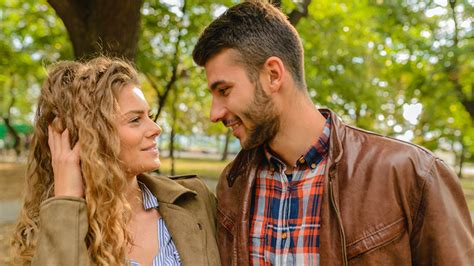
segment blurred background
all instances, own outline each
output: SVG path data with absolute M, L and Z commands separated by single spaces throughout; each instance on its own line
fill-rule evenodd
M 156 120 L 164 130 L 159 142 L 163 164 L 161 172 L 165 174 L 199 173 L 214 190 L 219 173 L 240 149 L 239 143 L 223 125 L 209 123 L 210 98 L 203 70 L 193 63 L 191 53 L 198 36 L 205 26 L 232 5 L 241 1 L 209 0 L 81 0 L 0 0 L 0 264 L 9 264 L 6 252 L 11 231 L 19 210 L 36 103 L 47 65 L 57 61 L 85 58 L 101 53 L 122 57 L 134 62 L 141 75 L 142 87 L 156 115 Z M 349 124 L 424 146 L 443 158 L 459 175 L 471 212 L 474 212 L 474 69 L 474 0 L 284 0 L 273 2 L 283 10 L 301 35 L 305 51 L 306 79 L 310 95 L 318 107 L 329 107 L 338 113 Z

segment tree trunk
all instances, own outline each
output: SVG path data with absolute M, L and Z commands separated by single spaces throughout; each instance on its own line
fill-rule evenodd
M 360 125 L 360 109 L 361 111 L 360 105 L 356 103 L 355 106 L 355 113 L 354 122 L 357 127 L 362 127 L 362 125 Z
M 231 134 L 231 129 L 229 128 L 226 133 L 225 140 L 224 148 L 223 153 L 221 159 L 221 161 L 223 161 L 227 160 L 228 154 L 228 150 Z
M 459 161 L 459 169 L 458 176 L 459 178 L 463 178 L 463 173 L 462 175 L 463 169 L 463 167 L 465 159 L 465 152 L 466 148 L 464 144 L 461 139 L 461 151 Z
M 288 15 L 288 19 L 293 26 L 296 26 L 301 19 L 302 18 L 307 16 L 308 14 L 308 7 L 311 2 L 311 0 L 303 0 L 303 1 L 296 3 L 296 5 L 295 9 L 291 11 Z M 273 5 L 281 9 L 282 4 L 282 0 L 274 0 L 270 1 Z
M 157 101 L 158 109 L 154 119 L 155 123 L 157 121 L 166 103 L 168 95 L 177 79 L 178 75 L 178 69 L 180 61 L 180 45 L 182 37 L 182 31 L 183 27 L 180 27 L 178 32 L 179 32 L 177 39 L 174 46 L 175 51 L 173 59 L 171 62 L 172 66 L 171 75 L 170 79 L 167 83 L 163 92 L 164 93 L 160 93 L 159 87 L 155 81 L 155 80 L 150 74 L 146 73 L 145 74 L 152 87 L 153 87 L 157 94 Z M 183 5 L 181 9 L 182 15 L 180 24 L 182 25 L 182 21 L 186 15 L 187 9 L 187 2 L 188 1 L 184 0 Z M 180 74 L 184 73 L 182 70 Z
M 295 9 L 291 11 L 289 15 L 288 15 L 290 23 L 294 26 L 296 26 L 302 18 L 307 16 L 308 14 L 308 9 L 309 5 L 311 2 L 311 0 L 304 0 L 300 3 L 297 3 Z
M 15 106 L 16 100 L 16 92 L 15 94 L 16 88 L 16 81 L 14 76 L 12 76 L 12 78 L 9 92 L 10 94 L 10 102 L 8 105 L 6 115 L 2 117 L 7 128 L 9 133 L 13 136 L 14 141 L 13 144 L 13 148 L 15 152 L 17 159 L 19 158 L 21 151 L 21 140 L 19 135 L 15 128 L 14 129 L 13 124 L 11 120 L 11 111 L 14 106 Z
M 456 16 L 456 0 L 450 0 L 451 13 L 454 24 L 453 45 L 453 55 L 450 66 L 446 70 L 450 81 L 453 85 L 455 91 L 459 96 L 460 101 L 470 115 L 472 121 L 474 118 L 474 90 L 471 91 L 471 95 L 469 97 L 463 90 L 462 85 L 459 79 L 460 74 L 459 57 L 459 27 Z
M 139 37 L 140 15 L 140 11 L 143 1 L 141 0 L 120 0 L 122 1 L 108 0 L 48 0 L 48 3 L 53 7 L 57 14 L 63 21 L 68 33 L 74 49 L 74 54 L 76 58 L 89 58 L 94 56 L 100 54 L 125 58 L 131 61 L 135 60 Z
M 173 91 L 173 99 L 171 109 L 172 107 L 172 114 L 171 112 L 172 118 L 171 128 L 170 139 L 170 146 L 169 144 L 170 153 L 169 153 L 171 160 L 171 175 L 175 175 L 175 157 L 174 150 L 175 152 L 174 141 L 176 133 L 176 125 L 177 115 L 176 98 L 177 98 L 176 91 Z
M 21 153 L 21 139 L 19 135 L 16 131 L 11 122 L 9 117 L 2 117 L 4 121 L 9 133 L 13 136 L 14 141 L 13 144 L 13 148 L 16 156 L 18 159 Z
M 272 0 L 274 1 L 269 1 L 275 6 L 281 8 L 281 0 Z
M 175 129 L 173 126 L 171 129 L 170 137 L 169 154 L 171 161 L 171 168 L 170 173 L 171 175 L 175 175 L 175 164 L 174 143 L 175 133 Z M 173 123 L 174 125 L 174 122 Z

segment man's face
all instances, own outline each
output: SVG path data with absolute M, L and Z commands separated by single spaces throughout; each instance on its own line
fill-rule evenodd
M 205 69 L 209 86 L 212 96 L 212 103 L 210 117 L 212 122 L 217 122 L 222 121 L 226 127 L 232 128 L 234 136 L 239 139 L 243 149 L 250 149 L 269 141 L 274 138 L 279 129 L 279 119 L 272 98 L 266 94 L 260 81 L 252 83 L 248 76 L 244 67 L 234 59 L 238 56 L 238 53 L 231 49 L 227 49 L 212 57 L 205 65 Z

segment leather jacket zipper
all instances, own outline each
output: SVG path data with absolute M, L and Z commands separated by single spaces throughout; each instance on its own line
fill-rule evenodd
M 342 253 L 344 264 L 342 265 L 348 265 L 347 255 L 346 250 L 346 245 L 345 234 L 342 225 L 342 220 L 334 198 L 333 181 L 331 177 L 329 177 L 329 181 L 330 185 L 329 187 L 330 191 L 330 196 L 332 205 L 337 215 L 338 222 L 339 226 L 339 230 L 341 239 L 342 247 Z

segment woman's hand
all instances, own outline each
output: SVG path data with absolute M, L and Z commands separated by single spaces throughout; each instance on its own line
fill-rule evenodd
M 48 144 L 51 152 L 52 168 L 53 168 L 55 189 L 54 190 L 55 196 L 67 196 L 84 197 L 84 188 L 80 164 L 80 149 L 77 142 L 71 150 L 69 139 L 69 132 L 66 128 L 61 134 L 50 125 L 48 128 Z

